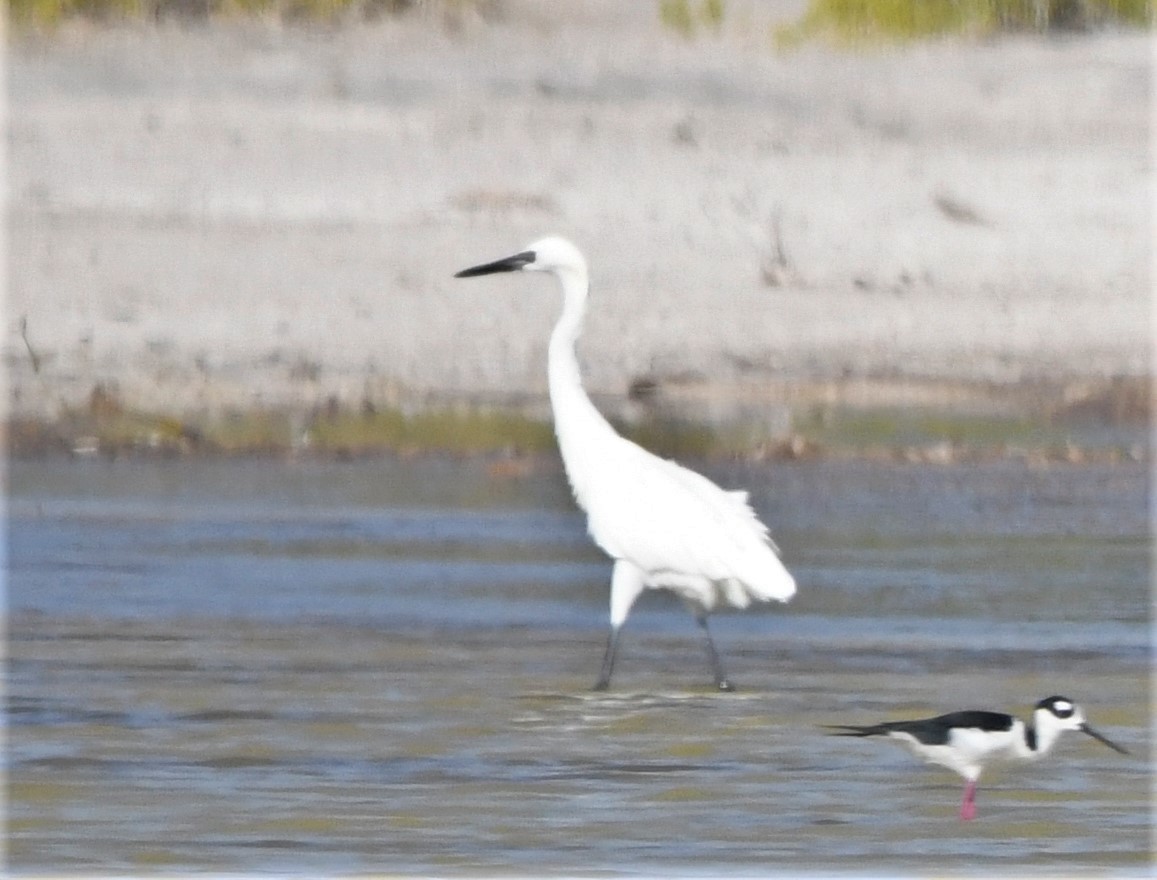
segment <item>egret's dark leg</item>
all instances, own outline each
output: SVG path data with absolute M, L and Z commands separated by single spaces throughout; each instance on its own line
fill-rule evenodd
M 728 680 L 708 628 L 706 614 L 698 614 L 695 619 L 703 631 L 716 685 L 720 691 L 731 691 L 735 688 Z
M 616 627 L 612 627 L 608 636 L 605 652 L 599 677 L 593 689 L 597 691 L 603 691 L 608 689 L 613 670 L 620 630 Z

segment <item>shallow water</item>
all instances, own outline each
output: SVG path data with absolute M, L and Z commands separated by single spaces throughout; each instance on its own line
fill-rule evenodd
M 1033 468 L 1018 462 L 946 467 L 847 462 L 714 466 L 711 477 L 750 490 L 801 586 L 791 605 L 713 618 L 712 628 L 738 692 L 715 694 L 695 625 L 679 604 L 657 593 L 640 601 L 627 627 L 612 691 L 590 693 L 605 639 L 608 563 L 591 546 L 557 469 L 518 474 L 484 461 L 388 460 L 364 463 L 19 461 L 9 470 L 7 769 L 9 868 L 18 871 L 304 871 L 308 872 L 754 874 L 816 870 L 863 872 L 1147 872 L 1150 854 L 1148 481 L 1144 465 Z M 981 781 L 978 821 L 958 823 L 959 780 L 885 742 L 827 737 L 820 727 L 974 707 L 1025 710 L 1053 692 L 1082 701 L 1094 725 L 1135 753 L 1125 757 L 1072 733 L 1042 765 L 991 772 Z

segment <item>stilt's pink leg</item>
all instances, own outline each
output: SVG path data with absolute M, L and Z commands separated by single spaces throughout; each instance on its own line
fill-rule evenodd
M 959 818 L 966 821 L 974 819 L 976 814 L 975 799 L 976 781 L 968 781 L 965 788 L 964 795 Z

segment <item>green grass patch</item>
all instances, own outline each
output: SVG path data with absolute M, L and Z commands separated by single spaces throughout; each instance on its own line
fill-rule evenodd
M 403 14 L 420 6 L 434 3 L 448 16 L 458 15 L 473 8 L 485 16 L 495 4 L 495 0 L 9 0 L 8 9 L 11 22 L 18 27 L 51 28 L 71 18 L 84 18 L 100 21 L 153 21 L 172 18 L 197 20 L 264 17 L 287 21 L 310 21 L 319 22 L 362 21 Z
M 617 424 L 616 428 L 625 436 L 647 449 L 665 457 L 676 458 L 704 458 L 713 455 L 741 452 L 734 433 L 713 428 L 705 424 L 669 419 L 652 419 L 632 425 Z
M 514 413 L 483 409 L 438 409 L 409 415 L 399 410 L 391 409 L 368 413 L 341 412 L 312 420 L 297 440 L 321 451 L 349 453 L 354 455 L 383 450 L 407 452 L 431 452 L 466 454 L 499 451 L 521 454 L 541 453 L 553 447 L 554 441 L 550 424 Z
M 1149 26 L 1154 22 L 1155 0 L 812 0 L 801 21 L 777 31 L 777 42 L 787 47 L 816 36 L 826 36 L 843 43 L 893 42 L 960 34 L 985 35 L 1003 31 L 1033 31 L 1076 30 L 1109 24 Z
M 721 30 L 726 13 L 726 6 L 724 0 L 658 0 L 659 19 L 665 27 L 678 33 L 685 38 L 691 38 L 702 29 L 717 33 Z
M 26 458 L 65 453 L 78 456 L 301 455 L 333 458 L 360 458 L 379 454 L 529 457 L 558 455 L 552 420 L 511 409 L 462 405 L 410 410 L 392 407 L 352 406 L 333 400 L 316 408 L 262 408 L 180 417 L 130 408 L 103 386 L 96 386 L 86 404 L 53 419 L 13 418 L 5 424 L 8 452 Z M 654 417 L 614 425 L 620 433 L 657 455 L 678 460 L 798 458 L 856 455 L 948 461 L 966 457 L 1033 456 L 1067 461 L 1141 459 L 1147 454 L 1144 421 L 1135 425 L 1094 419 L 1089 425 L 1051 416 L 1047 411 L 1026 411 L 1024 415 L 977 414 L 942 408 L 817 406 L 793 412 L 789 436 L 770 436 L 763 425 L 736 423 L 717 425 L 688 418 Z
M 514 410 L 466 406 L 435 408 L 409 412 L 397 408 L 343 407 L 333 403 L 309 412 L 284 408 L 256 409 L 182 418 L 129 408 L 104 388 L 97 387 L 86 406 L 70 410 L 55 420 L 15 419 L 6 424 L 9 451 L 20 458 L 65 452 L 76 455 L 273 455 L 300 454 L 345 458 L 386 453 L 472 455 L 497 453 L 528 456 L 557 453 L 552 420 L 531 417 Z M 714 429 L 704 424 L 664 419 L 615 426 L 626 436 L 664 457 L 693 458 L 742 454 L 748 448 L 744 432 Z
M 795 419 L 796 431 L 809 442 L 821 447 L 858 448 L 925 445 L 944 441 L 960 447 L 984 448 L 1002 445 L 1045 446 L 1064 442 L 1064 433 L 1038 419 L 966 414 L 920 409 L 831 409 L 823 408 L 800 414 Z

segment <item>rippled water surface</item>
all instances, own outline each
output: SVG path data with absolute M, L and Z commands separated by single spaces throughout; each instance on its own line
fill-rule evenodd
M 639 602 L 626 629 L 612 691 L 591 693 L 605 638 L 608 562 L 591 546 L 559 472 L 548 466 L 526 472 L 486 461 L 380 461 L 347 463 L 209 462 L 21 462 L 9 469 L 7 830 L 10 868 L 17 871 L 305 871 L 309 872 L 759 874 L 815 869 L 860 872 L 1146 872 L 1150 859 L 1148 483 L 1144 465 L 1032 468 L 1022 462 L 948 467 L 837 462 L 712 467 L 710 475 L 726 485 L 749 488 L 801 586 L 791 605 L 713 618 L 713 630 L 738 692 L 715 694 L 695 624 L 678 603 L 654 593 Z M 959 780 L 886 742 L 828 737 L 821 727 L 976 707 L 1025 711 L 1038 699 L 1056 692 L 1083 702 L 1093 724 L 1135 753 L 1125 757 L 1072 733 L 1043 764 L 988 773 L 981 781 L 978 821 L 958 823 Z

